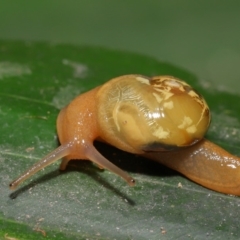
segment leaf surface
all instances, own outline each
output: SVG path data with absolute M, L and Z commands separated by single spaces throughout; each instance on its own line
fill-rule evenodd
M 113 162 L 131 174 L 137 181 L 136 187 L 130 187 L 117 176 L 107 171 L 101 171 L 88 161 L 71 161 L 66 171 L 62 173 L 58 171 L 59 162 L 44 169 L 23 184 L 18 190 L 11 192 L 8 188 L 8 184 L 30 166 L 58 146 L 55 123 L 59 110 L 76 96 L 117 76 L 136 73 L 150 76 L 167 74 L 181 78 L 197 89 L 206 99 L 212 111 L 212 124 L 206 137 L 235 154 L 240 155 L 240 111 L 239 96 L 209 88 L 191 73 L 167 63 L 163 63 L 151 58 L 136 54 L 94 47 L 49 44 L 45 43 L 17 42 L 0 41 L 0 122 L 1 126 L 0 143 L 0 183 L 0 238 L 14 237 L 19 240 L 26 239 L 162 239 L 239 239 L 240 233 L 239 225 L 240 219 L 240 198 L 217 193 L 204 188 L 188 180 L 177 173 L 156 163 L 118 150 L 103 144 L 96 144 L 101 152 Z M 179 188 L 179 182 L 183 187 Z

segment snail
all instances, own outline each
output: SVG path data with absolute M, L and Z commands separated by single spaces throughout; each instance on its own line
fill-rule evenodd
M 240 195 L 240 176 L 239 171 L 240 159 L 232 155 L 213 143 L 205 139 L 204 136 L 210 124 L 210 112 L 206 102 L 193 88 L 183 81 L 171 76 L 157 76 L 152 78 L 140 75 L 125 75 L 113 79 L 77 97 L 68 105 L 60 111 L 57 120 L 57 131 L 59 139 L 61 145 L 35 164 L 10 184 L 10 188 L 14 189 L 25 180 L 46 166 L 62 158 L 60 169 L 64 170 L 71 159 L 88 159 L 102 169 L 107 169 L 123 178 L 132 187 L 136 181 L 127 173 L 112 163 L 98 152 L 92 143 L 96 140 L 103 141 L 120 149 L 135 154 L 139 154 L 163 164 L 179 172 L 196 183 L 213 190 L 227 194 Z

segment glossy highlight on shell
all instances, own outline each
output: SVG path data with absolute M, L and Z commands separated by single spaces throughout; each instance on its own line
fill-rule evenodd
M 124 145 L 131 146 L 132 152 L 141 151 L 148 151 L 171 150 L 177 148 L 191 145 L 202 139 L 209 126 L 210 120 L 210 114 L 209 109 L 204 99 L 186 83 L 172 76 L 161 76 L 150 78 L 140 75 L 127 75 L 112 80 L 106 84 L 99 90 L 98 94 L 101 104 L 98 105 L 99 123 L 102 130 L 102 135 L 107 139 L 114 137 L 113 142 L 117 137 L 124 147 Z

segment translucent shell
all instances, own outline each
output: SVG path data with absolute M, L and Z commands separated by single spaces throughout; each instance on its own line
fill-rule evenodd
M 116 146 L 120 146 L 121 149 L 135 153 L 147 151 L 153 151 L 170 150 L 191 145 L 202 139 L 209 126 L 210 120 L 210 114 L 208 106 L 202 97 L 197 93 L 186 83 L 178 79 L 171 76 L 159 76 L 151 78 L 140 75 L 126 75 L 114 79 L 103 85 L 99 90 L 97 96 L 97 111 L 99 122 L 100 135 L 102 139 Z

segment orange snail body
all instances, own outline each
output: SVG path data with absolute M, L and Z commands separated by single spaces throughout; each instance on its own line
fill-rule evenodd
M 151 78 L 140 75 L 126 75 L 114 79 L 92 90 L 77 97 L 67 106 L 61 110 L 57 120 L 57 131 L 61 145 L 56 149 L 38 162 L 10 184 L 10 188 L 14 189 L 23 181 L 43 168 L 63 157 L 60 169 L 64 170 L 71 159 L 89 159 L 101 168 L 107 169 L 119 175 L 130 185 L 134 185 L 134 179 L 125 172 L 110 162 L 97 151 L 93 145 L 93 141 L 97 139 L 110 144 L 122 150 L 136 154 L 140 154 L 157 161 L 181 173 L 192 180 L 206 187 L 223 193 L 240 195 L 240 188 L 238 184 L 239 159 L 212 143 L 202 138 L 208 129 L 210 121 L 209 109 L 204 99 L 187 84 L 171 76 L 159 76 Z
M 205 139 L 204 139 L 193 145 L 184 149 L 178 151 L 168 152 L 146 153 L 145 156 L 179 172 L 184 175 L 188 178 L 197 183 L 205 187 L 213 190 L 222 193 L 240 196 L 240 158 L 237 157 L 229 153 L 215 144 Z

